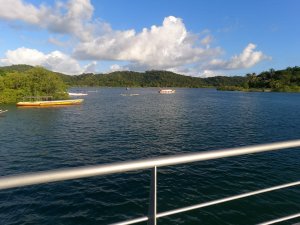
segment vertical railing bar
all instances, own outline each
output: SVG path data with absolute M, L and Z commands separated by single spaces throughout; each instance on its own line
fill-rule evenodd
M 157 168 L 156 166 L 152 168 L 151 172 L 151 176 L 150 193 L 149 203 L 148 218 L 148 225 L 154 225 L 158 224 L 156 223 L 157 205 Z

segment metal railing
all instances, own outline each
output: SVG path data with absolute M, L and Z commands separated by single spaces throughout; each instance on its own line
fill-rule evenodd
M 114 224 L 122 225 L 133 224 L 145 221 L 148 221 L 148 225 L 156 225 L 157 219 L 179 213 L 202 208 L 247 197 L 272 191 L 299 185 L 300 181 L 284 184 L 237 195 L 211 201 L 168 211 L 159 213 L 157 213 L 157 171 L 158 167 L 174 165 L 215 159 L 242 155 L 299 147 L 300 147 L 300 140 L 290 141 L 251 146 L 204 152 L 161 157 L 149 159 L 107 164 L 97 166 L 81 167 L 71 169 L 57 170 L 6 177 L 0 177 L 0 190 L 38 184 L 61 181 L 89 177 L 112 174 L 120 173 L 137 170 L 151 169 L 151 181 L 149 202 L 150 200 L 148 215 L 138 218 Z M 259 225 L 265 225 L 272 224 L 300 217 L 300 213 L 262 223 Z

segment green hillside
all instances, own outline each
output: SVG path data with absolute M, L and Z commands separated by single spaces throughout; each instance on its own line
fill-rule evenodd
M 61 78 L 58 74 L 45 69 L 40 67 L 32 67 L 21 65 L 17 65 L 19 66 L 5 67 L 0 69 L 2 72 L 0 76 L 0 103 L 14 103 L 23 100 L 23 97 L 30 96 L 51 96 L 55 99 L 63 99 L 68 98 L 67 89 L 67 85 L 63 82 Z
M 245 76 L 219 76 L 207 78 L 201 78 L 182 75 L 167 71 L 148 71 L 144 72 L 122 71 L 114 72 L 106 74 L 84 74 L 73 76 L 63 74 L 50 71 L 40 67 L 34 67 L 26 65 L 15 65 L 11 66 L 0 67 L 0 102 L 4 103 L 15 102 L 26 96 L 50 95 L 57 99 L 67 97 L 65 93 L 68 87 L 73 86 L 98 86 L 121 87 L 186 87 L 190 88 L 215 87 L 220 90 L 256 91 L 270 91 L 293 92 L 300 92 L 300 67 L 289 67 L 283 70 L 276 70 L 272 69 L 263 72 L 257 75 L 253 73 Z
M 76 76 L 71 76 L 63 75 L 62 78 L 68 85 L 73 86 L 99 86 L 122 87 L 187 87 L 191 88 L 210 87 L 229 85 L 240 85 L 247 80 L 245 77 L 230 77 L 222 76 L 207 78 L 200 78 L 182 75 L 167 71 L 149 71 L 143 72 L 123 71 L 119 71 L 106 74 L 84 74 Z
M 246 75 L 246 80 L 243 84 L 234 86 L 226 85 L 219 87 L 220 90 L 230 90 L 253 91 L 266 91 L 289 92 L 300 92 L 300 67 L 297 66 L 293 67 L 289 67 L 283 70 L 278 70 L 270 69 L 269 71 L 265 71 L 257 75 L 254 73 Z
M 0 75 L 3 75 L 9 72 L 14 72 L 12 71 L 20 72 L 24 72 L 29 70 L 35 67 L 23 64 L 18 64 L 20 65 L 16 65 L 6 66 L 0 67 Z
M 121 87 L 188 87 L 192 88 L 207 87 L 234 86 L 242 85 L 246 81 L 246 77 L 236 76 L 232 77 L 226 76 L 219 76 L 207 78 L 203 78 L 187 76 L 167 71 L 157 71 L 154 70 L 150 71 L 143 72 L 125 71 L 120 71 L 103 74 L 84 74 L 72 76 L 60 73 L 51 72 L 58 75 L 67 85 L 72 86 L 98 86 Z M 11 66 L 0 67 L 0 75 L 4 75 L 11 72 L 20 73 L 25 73 L 34 67 L 26 65 L 13 65 Z

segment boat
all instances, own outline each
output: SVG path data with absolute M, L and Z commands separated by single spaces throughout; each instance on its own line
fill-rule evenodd
M 173 89 L 163 89 L 159 90 L 159 93 L 162 94 L 170 94 L 175 93 L 175 90 Z
M 139 94 L 119 94 L 122 96 L 137 96 L 141 94 Z
M 85 93 L 75 93 L 69 92 L 69 94 L 68 92 L 69 96 L 86 96 L 89 94 Z
M 73 99 L 71 100 L 62 100 L 38 101 L 27 101 L 19 102 L 18 101 L 17 106 L 55 106 L 72 105 L 76 105 L 80 104 L 85 100 L 83 99 Z
M 1 110 L 0 108 L 0 114 L 7 112 L 9 110 Z

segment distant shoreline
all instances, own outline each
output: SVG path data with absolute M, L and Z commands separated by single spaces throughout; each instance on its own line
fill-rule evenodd
M 222 87 L 217 87 L 216 89 L 219 91 L 233 91 L 250 92 L 273 92 L 290 93 L 300 93 L 300 91 L 297 87 L 297 89 L 290 88 L 284 89 L 275 90 L 277 89 L 265 88 L 246 88 L 235 86 L 224 86 Z

